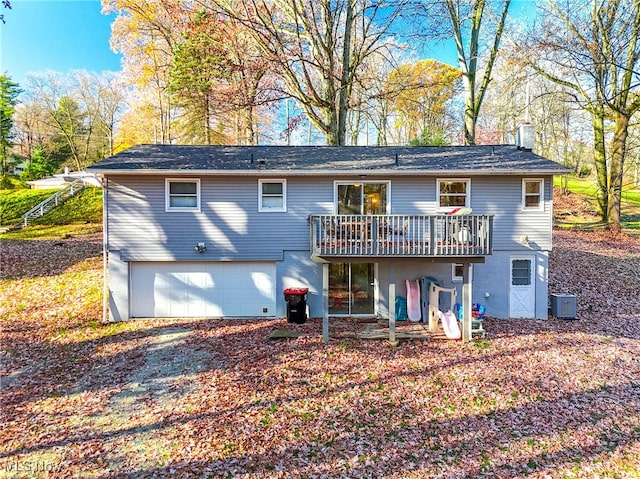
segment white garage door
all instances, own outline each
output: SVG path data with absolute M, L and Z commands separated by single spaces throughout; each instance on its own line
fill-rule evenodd
M 131 308 L 133 317 L 234 317 L 275 316 L 276 309 L 275 288 L 275 264 L 263 262 L 255 263 L 238 262 L 220 263 L 162 262 L 137 262 L 132 264 Z

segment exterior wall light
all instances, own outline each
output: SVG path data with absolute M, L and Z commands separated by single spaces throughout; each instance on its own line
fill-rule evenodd
M 195 251 L 199 253 L 203 253 L 206 251 L 206 247 L 204 242 L 198 242 L 196 246 L 195 247 Z

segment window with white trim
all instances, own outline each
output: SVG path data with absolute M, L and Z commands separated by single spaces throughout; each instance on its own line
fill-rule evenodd
M 165 201 L 166 211 L 200 211 L 200 179 L 177 179 L 167 178 L 165 181 Z
M 542 179 L 523 179 L 522 188 L 522 203 L 523 209 L 532 210 L 543 210 L 543 199 L 544 183 Z
M 463 280 L 463 271 L 464 265 L 460 263 L 454 263 L 450 266 L 452 266 L 452 281 L 455 282 L 462 282 Z
M 438 179 L 437 182 L 438 206 L 438 210 L 447 212 L 457 208 L 465 207 L 466 208 L 470 207 L 470 179 Z
M 258 186 L 259 190 L 258 194 L 259 198 L 259 203 L 258 210 L 261 212 L 286 212 L 286 180 L 261 179 Z
M 370 181 L 366 182 L 362 181 L 358 182 L 350 181 L 334 181 L 335 212 L 341 215 L 345 214 L 354 215 L 381 215 L 388 214 L 389 205 L 390 181 Z

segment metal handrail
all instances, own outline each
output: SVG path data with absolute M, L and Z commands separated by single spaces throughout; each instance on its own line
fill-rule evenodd
M 86 188 L 86 184 L 85 179 L 81 178 L 75 180 L 63 189 L 57 192 L 53 195 L 43 201 L 24 214 L 22 216 L 22 227 L 27 226 L 33 219 L 41 217 L 66 200 L 74 196 L 79 192 Z

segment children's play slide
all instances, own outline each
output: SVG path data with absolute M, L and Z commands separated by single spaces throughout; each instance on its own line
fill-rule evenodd
M 420 289 L 418 280 L 413 281 L 405 280 L 407 293 L 407 311 L 408 319 L 413 322 L 419 322 L 421 319 L 421 302 Z
M 445 334 L 448 339 L 461 339 L 461 331 L 456 317 L 454 313 L 449 309 L 446 313 L 438 312 Z

